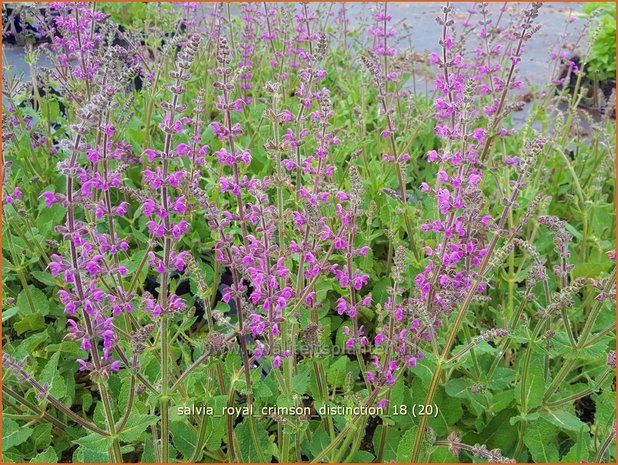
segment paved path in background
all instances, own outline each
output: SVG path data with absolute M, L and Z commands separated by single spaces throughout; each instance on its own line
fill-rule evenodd
M 559 43 L 559 37 L 564 28 L 565 21 L 571 10 L 581 12 L 581 3 L 560 3 L 552 2 L 543 5 L 538 21 L 542 24 L 542 28 L 526 46 L 520 69 L 521 77 L 529 79 L 531 83 L 540 85 L 547 82 L 550 71 L 548 63 L 548 50 Z M 440 27 L 434 19 L 440 12 L 441 3 L 433 2 L 412 3 L 398 2 L 389 4 L 388 8 L 394 19 L 393 23 L 403 20 L 408 25 L 412 27 L 411 43 L 415 50 L 420 52 L 437 50 L 441 32 Z M 7 45 L 3 47 L 3 60 L 14 67 L 15 72 L 24 72 L 25 79 L 29 79 L 29 70 L 24 61 L 25 53 L 22 47 Z M 349 15 L 353 23 L 366 23 L 371 13 L 372 4 L 362 3 L 348 3 Z M 458 19 L 463 20 L 467 15 L 466 10 L 472 7 L 473 3 L 455 3 L 454 6 Z M 578 20 L 573 26 L 572 32 L 579 30 L 583 27 L 583 20 Z M 501 5 L 497 3 L 490 3 L 490 10 L 496 12 Z M 340 8 L 340 4 L 333 4 L 331 11 L 335 12 Z M 328 5 L 323 3 L 323 11 L 328 10 Z M 211 8 L 206 4 L 201 4 L 203 9 Z M 516 8 L 516 5 L 509 5 L 509 8 Z
M 521 62 L 518 68 L 520 79 L 539 89 L 550 81 L 554 64 L 549 61 L 549 51 L 560 46 L 560 36 L 564 30 L 566 19 L 574 13 L 581 13 L 582 3 L 550 2 L 543 5 L 537 20 L 542 26 L 535 36 L 526 44 Z M 441 29 L 434 19 L 440 14 L 441 2 L 421 2 L 415 3 L 396 2 L 388 4 L 388 11 L 393 17 L 393 24 L 403 22 L 412 28 L 409 41 L 401 42 L 400 48 L 406 48 L 410 46 L 418 52 L 429 52 L 438 50 Z M 12 66 L 15 74 L 23 73 L 23 80 L 29 80 L 30 76 L 29 69 L 25 62 L 25 52 L 23 47 L 8 45 L 3 47 L 3 62 Z M 352 26 L 357 25 L 369 24 L 371 20 L 371 10 L 375 4 L 367 3 L 347 3 L 348 15 Z M 454 3 L 455 17 L 458 21 L 464 21 L 468 15 L 467 11 L 475 4 L 467 3 Z M 318 9 L 325 14 L 330 11 L 332 17 L 340 9 L 341 3 L 322 3 Z M 569 38 L 582 31 L 584 24 L 584 19 L 578 19 L 570 28 Z M 201 3 L 197 16 L 202 18 L 208 15 L 212 4 Z M 515 124 L 519 125 L 527 117 L 527 107 L 522 111 L 514 115 Z M 492 18 L 497 18 L 501 3 L 489 3 Z M 509 12 L 519 11 L 526 3 L 508 4 Z M 422 79 L 417 79 L 417 89 L 420 93 L 424 87 Z M 50 62 L 43 56 L 40 64 L 47 67 Z M 510 15 L 505 15 L 505 22 L 514 18 Z M 237 12 L 239 8 L 237 4 L 230 7 Z M 527 92 L 529 86 L 525 85 L 521 92 Z M 433 83 L 428 83 L 428 89 L 433 89 Z
M 560 43 L 560 35 L 564 30 L 566 20 L 572 12 L 576 14 L 581 13 L 582 3 L 551 2 L 543 4 L 537 21 L 543 26 L 526 45 L 519 68 L 520 76 L 529 79 L 532 84 L 543 85 L 550 79 L 549 56 L 549 49 L 557 47 Z M 442 3 L 432 2 L 412 3 L 399 2 L 387 5 L 392 16 L 394 21 L 403 20 L 412 27 L 411 44 L 419 52 L 426 51 L 430 52 L 438 50 L 442 30 L 434 19 L 441 14 L 440 10 Z M 468 16 L 467 10 L 473 8 L 474 3 L 453 3 L 456 21 L 465 21 Z M 490 17 L 495 20 L 498 16 L 502 3 L 489 3 Z M 569 26 L 570 36 L 582 30 L 584 19 L 579 19 L 573 24 Z M 509 10 L 514 12 L 522 9 L 527 3 L 508 5 Z M 507 11 L 501 23 L 503 25 L 512 18 Z M 356 8 L 369 9 L 367 4 L 356 4 Z

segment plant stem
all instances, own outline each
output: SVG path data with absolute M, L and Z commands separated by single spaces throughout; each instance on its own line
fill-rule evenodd
M 91 342 L 90 353 L 96 374 L 99 378 L 96 383 L 101 397 L 105 420 L 109 431 L 109 436 L 113 438 L 112 447 L 110 451 L 110 459 L 115 462 L 122 463 L 122 455 L 118 439 L 116 435 L 115 423 L 110 398 L 105 383 L 100 379 L 101 365 L 101 360 L 94 333 L 94 329 L 92 323 L 89 313 L 82 309 L 82 315 L 85 325 L 86 333 L 88 338 Z M 74 276 L 74 283 L 78 297 L 83 302 L 85 298 L 80 266 L 78 260 L 78 252 L 74 237 L 76 229 L 75 208 L 75 204 L 73 199 L 74 191 L 74 180 L 72 176 L 67 176 L 66 181 L 67 215 L 67 228 L 69 236 L 68 243 L 69 247 L 71 264 Z M 77 134 L 75 138 L 71 156 L 69 160 L 68 166 L 72 168 L 75 166 L 81 141 L 81 135 Z
M 127 404 L 125 413 L 123 417 L 118 425 L 117 430 L 117 434 L 120 434 L 124 428 L 132 412 L 133 403 L 135 398 L 135 380 L 136 378 L 133 370 L 130 378 L 129 397 Z M 136 366 L 137 359 L 138 358 L 134 357 L 134 362 L 133 366 Z
M 593 326 L 597 319 L 598 315 L 603 308 L 604 302 L 602 301 L 597 301 L 591 311 L 586 320 L 586 322 L 583 328 L 578 341 L 578 348 L 583 347 L 591 333 Z M 615 283 L 616 279 L 616 269 L 615 266 L 607 279 L 606 283 L 602 292 L 605 293 L 609 293 Z
M 527 385 L 528 375 L 530 363 L 532 356 L 532 350 L 533 346 L 545 324 L 545 321 L 539 321 L 537 324 L 533 335 L 528 343 L 522 367 L 520 383 L 522 387 L 520 393 L 520 408 L 521 416 L 528 413 L 527 399 L 528 401 L 527 390 L 523 388 Z M 518 440 L 514 454 L 516 458 L 521 453 L 524 443 L 523 441 L 526 428 L 526 420 L 522 418 L 520 420 L 518 434 Z
M 137 372 L 135 374 L 136 376 L 144 386 L 147 389 L 153 394 L 158 397 L 159 396 L 159 392 L 141 373 Z M 115 349 L 117 354 L 126 366 L 130 366 L 129 359 L 119 346 L 116 346 Z
M 11 388 L 6 387 L 3 382 L 2 391 L 14 399 L 20 404 L 31 410 L 33 412 L 39 417 L 59 428 L 64 431 L 68 428 L 68 426 L 56 418 L 29 401 L 27 399 L 11 389 Z M 89 429 L 91 425 L 85 426 L 82 422 L 81 416 L 77 418 L 81 421 L 78 423 Z M 107 434 L 105 431 L 99 430 L 96 428 L 95 432 Z
M 595 388 L 586 389 L 577 393 L 556 401 L 548 402 L 544 405 L 548 407 L 556 407 L 568 403 L 574 402 L 574 401 L 592 394 L 604 383 L 612 372 L 611 368 L 607 368 L 600 378 L 595 384 Z
M 512 337 L 509 336 L 502 341 L 502 342 L 487 373 L 487 378 L 488 382 L 492 377 L 499 364 L 501 359 L 512 341 Z M 528 289 L 526 293 L 522 299 L 518 308 L 514 315 L 513 315 L 508 329 L 510 334 L 514 330 L 517 322 L 521 316 L 523 312 L 532 293 L 532 289 Z
M 231 415 L 226 415 L 227 430 L 228 436 L 228 453 L 231 463 L 236 462 L 240 457 L 236 454 L 235 437 L 234 438 L 233 421 Z M 233 407 L 236 391 L 232 386 L 230 389 L 230 393 L 228 397 L 227 406 L 229 408 Z M 231 382 L 231 387 L 233 384 Z
M 161 429 L 161 463 L 169 463 L 169 458 L 169 396 L 168 385 L 169 381 L 168 362 L 168 315 L 164 313 L 161 317 L 161 381 L 162 385 L 160 399 Z
M 611 444 L 615 439 L 616 435 L 615 426 L 615 422 L 610 433 L 600 448 L 596 457 L 595 462 L 600 464 L 603 459 L 603 457 Z
M 597 301 L 590 314 L 587 319 L 576 346 L 575 350 L 581 350 L 586 344 L 591 331 L 600 311 L 602 310 L 604 303 L 603 301 Z M 562 366 L 547 389 L 543 400 L 546 402 L 558 389 L 568 374 L 575 363 L 575 360 L 569 358 Z M 616 274 L 616 269 L 614 268 L 607 280 L 602 292 L 608 293 L 614 285 Z
M 345 440 L 334 459 L 334 463 L 340 463 L 344 456 L 352 439 L 354 439 L 354 443 L 351 446 L 345 462 L 349 462 L 352 458 L 358 448 L 363 437 L 363 433 L 367 419 L 367 417 L 362 415 L 360 423 L 356 430 L 356 434 L 352 435 L 348 435 Z
M 324 459 L 327 455 L 334 451 L 341 441 L 345 438 L 347 434 L 352 428 L 357 429 L 356 423 L 361 420 L 364 416 L 359 414 L 354 416 L 346 425 L 335 439 L 335 440 L 330 442 L 311 462 L 312 463 L 317 463 Z M 374 403 L 378 396 L 380 390 L 375 389 L 371 394 L 365 403 L 366 406 L 370 406 Z
M 484 276 L 489 269 L 489 261 L 494 251 L 500 236 L 499 232 L 504 228 L 510 211 L 513 204 L 519 193 L 519 187 L 515 187 L 505 208 L 498 223 L 497 231 L 493 236 L 491 241 L 487 248 L 487 252 L 479 268 L 478 276 L 473 282 L 466 295 L 455 320 L 448 335 L 442 354 L 437 360 L 437 364 L 424 404 L 426 405 L 433 404 L 435 393 L 443 367 L 442 366 L 448 358 L 451 349 L 465 315 L 477 291 L 477 288 L 482 281 Z M 412 452 L 410 462 L 417 462 L 424 436 L 427 422 L 427 416 L 423 415 L 420 420 L 418 432 Z M 515 186 L 521 186 L 523 175 L 520 174 L 516 182 Z
M 210 352 L 206 352 L 199 357 L 180 375 L 172 386 L 169 390 L 170 394 L 174 392 L 186 377 L 204 362 L 207 358 L 211 356 Z

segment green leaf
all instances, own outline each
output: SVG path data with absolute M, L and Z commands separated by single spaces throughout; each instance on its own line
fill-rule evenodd
M 589 430 L 588 425 L 581 421 L 578 417 L 571 413 L 560 410 L 558 411 L 545 411 L 540 414 L 540 417 L 548 421 L 562 430 L 575 431 L 579 431 L 583 428 L 585 432 Z
M 466 441 L 477 442 L 485 444 L 489 449 L 500 448 L 506 456 L 514 450 L 517 439 L 517 427 L 510 425 L 508 420 L 517 412 L 511 408 L 510 410 L 504 410 L 491 418 L 491 419 L 484 428 L 478 435 L 470 436 L 466 435 Z
M 446 436 L 448 432 L 448 428 L 456 423 L 463 415 L 462 401 L 455 397 L 448 396 L 445 392 L 443 388 L 439 387 L 436 391 L 434 402 L 438 406 L 437 411 L 437 416 L 431 415 L 428 420 L 428 426 L 432 428 L 437 437 Z
M 253 463 L 258 462 L 270 462 L 272 457 L 270 450 L 268 439 L 268 435 L 262 423 L 255 423 L 256 434 L 262 457 L 260 455 L 256 449 L 253 441 L 249 423 L 249 420 L 245 419 L 235 430 L 239 448 L 240 456 L 243 462 Z
M 488 387 L 492 390 L 502 390 L 508 386 L 512 383 L 515 377 L 516 372 L 511 368 L 501 367 L 496 369 L 494 374 L 491 379 Z
M 388 277 L 384 277 L 376 282 L 372 290 L 372 294 L 375 300 L 379 302 L 386 300 L 387 296 L 387 291 L 388 287 L 392 285 L 392 280 Z
M 390 399 L 388 405 L 387 412 L 390 413 L 392 412 L 392 405 L 400 405 L 403 403 L 405 386 L 405 382 L 403 378 L 399 378 L 396 382 L 392 387 L 390 391 Z
M 41 332 L 35 333 L 27 337 L 16 347 L 14 351 L 8 352 L 15 358 L 20 359 L 24 359 L 29 356 L 33 356 L 37 351 L 41 350 L 40 348 L 45 342 L 49 340 L 49 335 L 47 330 Z M 5 350 L 9 350 L 8 345 Z
M 456 378 L 448 381 L 446 387 L 446 392 L 449 396 L 457 398 L 468 398 L 468 394 L 470 393 L 470 388 L 473 384 L 472 380 L 467 379 L 463 378 Z
M 501 411 L 510 406 L 514 399 L 514 395 L 513 390 L 507 390 L 503 391 L 500 391 L 494 394 L 492 401 L 493 401 L 492 406 L 492 412 L 497 413 Z
M 4 452 L 12 447 L 17 446 L 25 442 L 32 434 L 34 430 L 18 425 L 14 420 L 2 417 L 2 451 Z
M 154 416 L 142 414 L 131 414 L 124 428 L 119 435 L 119 439 L 124 442 L 132 442 L 138 440 L 144 431 L 151 425 L 157 422 L 158 418 Z
M 86 391 L 87 392 L 83 392 L 81 396 L 82 410 L 84 413 L 88 412 L 91 406 L 92 406 L 93 400 L 92 394 L 90 392 Z
M 589 449 L 591 441 L 591 436 L 582 428 L 579 432 L 575 444 L 571 448 L 567 454 L 562 458 L 562 463 L 582 463 L 582 461 L 589 461 Z
M 361 450 L 355 452 L 353 456 L 352 455 L 351 463 L 371 463 L 373 462 L 375 458 L 373 454 L 367 451 Z
M 527 413 L 529 414 L 519 415 L 515 415 L 509 418 L 509 421 L 510 425 L 514 425 L 521 421 L 525 421 L 527 423 L 535 421 L 539 419 L 540 415 L 537 413 Z
M 616 397 L 615 393 L 608 389 L 604 391 L 595 398 L 595 405 L 596 409 L 595 416 L 595 431 L 598 435 L 601 431 L 605 432 L 602 434 L 609 434 L 610 429 L 616 417 L 616 405 L 615 403 Z
M 50 273 L 43 271 L 35 270 L 31 270 L 30 273 L 37 281 L 48 286 L 57 286 L 57 282 L 56 281 Z
M 570 232 L 573 236 L 579 240 L 581 240 L 583 237 L 582 233 L 579 231 L 572 225 L 568 223 L 565 226 L 568 232 Z
M 397 431 L 393 427 L 386 429 L 386 436 L 384 444 L 384 448 L 382 458 L 382 462 L 391 462 L 396 460 L 398 446 L 401 438 Z M 375 430 L 373 437 L 373 446 L 377 456 L 377 454 L 382 440 L 382 436 L 384 433 L 384 425 L 378 425 Z M 405 462 L 409 462 L 409 456 L 405 461 Z
M 256 398 L 261 399 L 266 399 L 272 396 L 273 392 L 266 383 L 263 382 L 253 383 L 253 391 Z
M 20 452 L 17 450 L 13 450 L 2 453 L 2 462 L 5 463 L 22 463 L 25 461 L 24 458 L 24 454 Z
M 109 449 L 93 450 L 82 446 L 76 449 L 73 455 L 73 463 L 109 463 Z M 111 448 L 111 442 L 110 445 Z
M 30 460 L 30 463 L 58 463 L 58 456 L 52 447 L 48 447 L 44 452 L 38 454 Z
M 45 328 L 45 324 L 43 316 L 39 314 L 31 314 L 24 318 L 20 321 L 15 323 L 13 326 L 17 334 L 21 335 L 29 331 L 36 331 Z
M 319 428 L 313 435 L 309 444 L 309 450 L 313 457 L 317 456 L 330 444 L 330 439 L 328 434 L 323 428 Z
M 208 400 L 207 404 L 212 407 L 216 415 L 208 418 L 208 423 L 206 427 L 204 443 L 207 450 L 212 451 L 218 450 L 220 448 L 222 439 L 225 434 L 225 417 L 218 414 L 223 411 L 223 407 L 227 402 L 227 396 L 223 395 L 219 395 L 211 398 Z
M 190 459 L 197 445 L 197 432 L 196 428 L 190 426 L 184 422 L 174 422 L 170 424 L 170 431 L 173 437 L 173 442 L 174 446 L 186 459 Z
M 488 354 L 493 354 L 496 352 L 496 348 L 492 347 L 491 345 L 484 341 L 483 341 L 473 347 L 474 352 L 477 357 Z M 466 344 L 462 344 L 455 346 L 452 350 L 453 353 L 457 353 L 465 348 Z M 467 351 L 464 355 L 459 358 L 459 361 L 463 362 L 471 358 L 471 352 Z
M 147 249 L 142 252 L 137 252 L 128 259 L 122 261 L 122 265 L 126 267 L 129 276 L 135 273 L 139 267 L 140 263 L 144 258 L 147 253 Z
M 14 316 L 18 314 L 20 308 L 16 307 L 12 307 L 7 309 L 3 309 L 2 314 L 2 323 L 4 323 L 10 319 Z
M 37 228 L 42 235 L 45 237 L 56 235 L 53 231 L 54 227 L 61 222 L 65 215 L 66 209 L 57 203 L 50 208 L 43 206 L 42 210 L 37 219 Z
M 449 451 L 447 447 L 436 447 L 431 454 L 430 459 L 430 463 L 458 463 L 460 462 L 458 457 L 454 455 Z
M 296 375 L 292 380 L 292 391 L 298 393 L 296 394 L 302 395 L 306 392 L 310 377 L 310 372 L 306 370 Z
M 416 439 L 418 435 L 418 426 L 414 425 L 402 436 L 397 449 L 396 458 L 397 463 L 409 463 L 411 458 L 412 452 Z M 426 448 L 421 447 L 421 451 L 418 458 L 421 462 L 425 461 Z
M 76 341 L 68 341 L 63 341 L 57 344 L 50 344 L 45 347 L 45 351 L 48 353 L 54 353 L 56 352 L 61 353 L 65 353 L 71 355 L 77 355 L 84 354 L 80 347 L 80 344 Z
M 147 441 L 144 445 L 144 450 L 141 457 L 141 463 L 154 463 L 156 459 L 155 458 L 155 452 L 154 445 L 153 441 Z
M 58 101 L 54 99 L 48 99 L 47 102 L 47 109 L 49 110 L 44 113 L 45 117 L 50 121 L 55 121 L 59 119 L 60 115 L 60 106 Z
M 574 267 L 571 273 L 572 280 L 580 277 L 595 278 L 599 276 L 602 273 L 608 269 L 607 265 L 602 263 L 577 263 Z
M 107 452 L 112 446 L 112 439 L 108 437 L 104 437 L 97 433 L 92 433 L 88 435 L 72 441 L 83 447 L 80 447 L 89 451 L 100 453 L 104 453 L 107 457 Z
M 43 423 L 38 425 L 34 428 L 33 433 L 30 439 L 33 441 L 35 449 L 42 449 L 51 443 L 52 439 L 51 433 L 52 427 L 52 423 Z
M 541 419 L 527 426 L 524 438 L 524 442 L 530 452 L 534 462 L 541 463 L 548 463 L 557 462 L 559 458 L 557 443 L 557 439 L 558 431 L 555 426 Z
M 122 380 L 122 384 L 120 388 L 120 391 L 116 399 L 117 404 L 120 412 L 125 412 L 128 405 L 131 391 L 131 385 L 130 376 Z
M 566 359 L 587 360 L 594 360 L 606 357 L 607 346 L 613 338 L 609 335 L 601 338 L 596 342 L 593 345 L 578 349 L 573 349 L 566 333 L 564 332 L 559 332 L 554 335 L 552 351 L 551 352 L 552 356 L 561 355 Z
M 331 364 L 326 373 L 328 382 L 331 386 L 335 387 L 339 387 L 343 386 L 347 372 L 347 368 L 349 360 L 347 356 L 341 356 L 338 360 Z
M 60 353 L 58 352 L 53 354 L 40 374 L 40 381 L 49 385 L 49 393 L 53 396 L 60 399 L 66 395 L 66 385 L 64 380 L 58 367 Z
M 419 377 L 424 387 L 428 388 L 430 384 L 434 374 L 436 367 L 436 362 L 435 357 L 432 353 L 428 353 L 423 360 L 418 363 L 415 369 L 415 376 Z
M 520 381 L 515 388 L 515 397 L 519 405 L 521 405 L 522 399 L 522 388 L 523 390 L 523 397 L 527 409 L 526 412 L 541 405 L 544 395 L 545 390 L 544 369 L 543 359 L 541 355 L 534 353 L 531 358 L 528 369 L 527 381 L 524 386 Z M 518 369 L 523 370 L 523 361 Z

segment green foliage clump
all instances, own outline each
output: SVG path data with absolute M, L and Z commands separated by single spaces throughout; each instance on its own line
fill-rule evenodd
M 599 79 L 603 80 L 616 78 L 616 4 L 608 2 L 592 2 L 584 5 L 582 11 L 593 18 L 595 25 L 591 32 L 591 38 L 593 41 L 590 52 L 589 65 L 591 70 L 599 73 Z

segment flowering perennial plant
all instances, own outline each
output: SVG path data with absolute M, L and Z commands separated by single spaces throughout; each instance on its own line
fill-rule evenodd
M 530 105 L 526 122 L 515 125 L 512 116 L 522 108 L 522 59 L 542 24 L 543 6 L 535 2 L 514 11 L 479 2 L 460 19 L 453 5 L 436 6 L 437 51 L 424 56 L 403 48 L 396 7 L 384 4 L 371 9 L 370 27 L 356 28 L 352 5 L 327 14 L 312 4 L 185 5 L 163 12 L 164 5 L 138 4 L 124 11 L 109 4 L 52 3 L 38 23 L 46 42 L 30 58 L 33 87 L 27 91 L 14 79 L 6 80 L 7 116 L 3 121 L 4 349 L 3 426 L 7 457 L 15 461 L 134 462 L 437 462 L 482 459 L 500 463 L 611 460 L 615 429 L 611 384 L 615 371 L 615 319 L 609 307 L 615 298 L 614 184 L 599 172 L 611 167 L 613 125 L 606 118 L 587 139 L 578 134 L 577 95 L 566 96 L 566 87 L 550 87 Z M 436 85 L 424 95 L 416 84 L 421 78 Z M 45 71 L 35 63 L 42 52 L 52 61 Z

